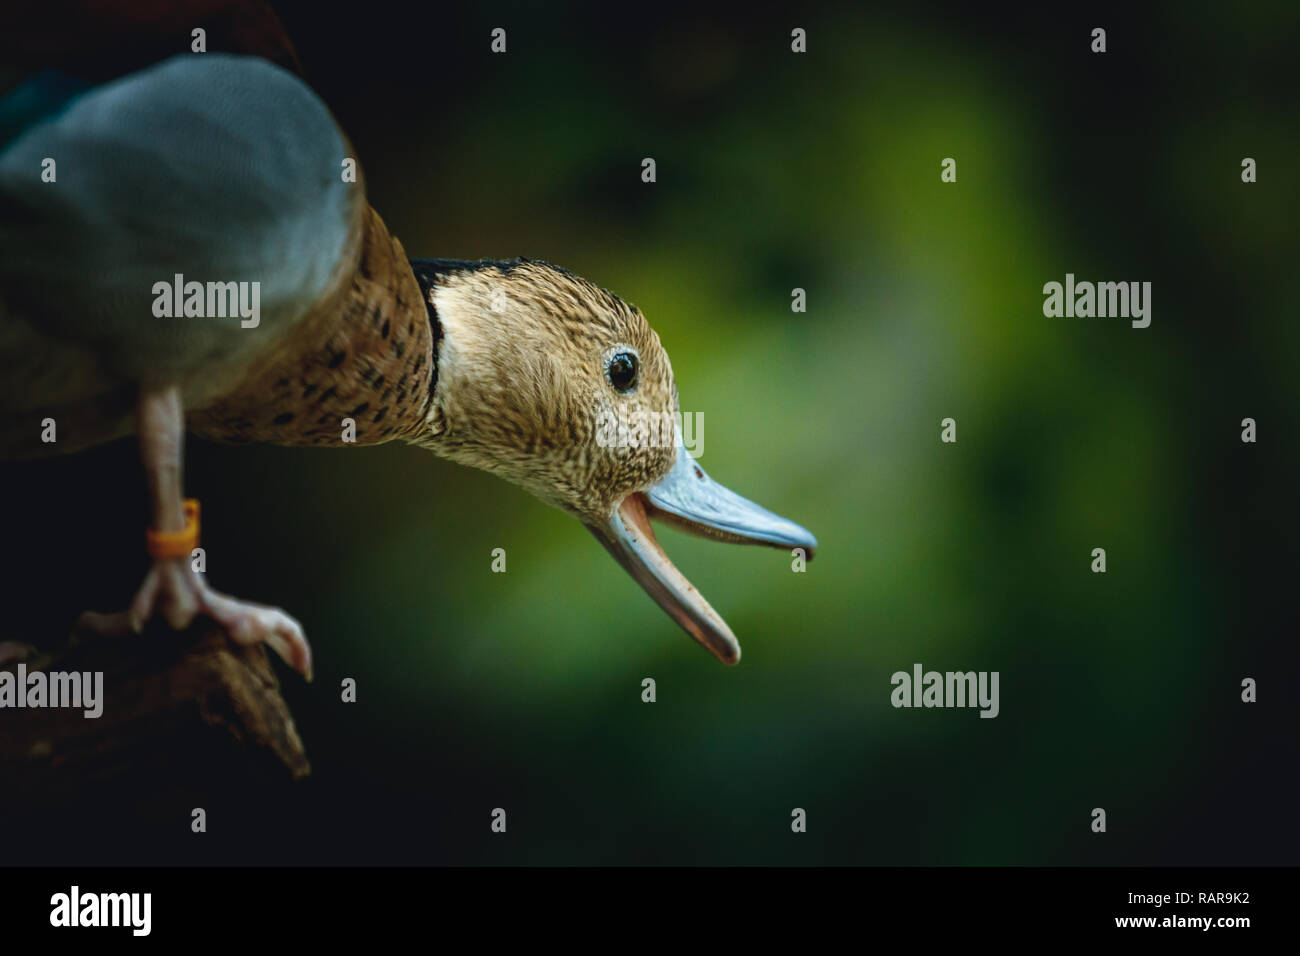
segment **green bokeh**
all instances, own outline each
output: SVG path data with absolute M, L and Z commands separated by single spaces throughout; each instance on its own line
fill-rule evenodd
M 704 465 L 717 480 L 815 531 L 822 549 L 803 575 L 779 551 L 730 548 L 663 530 L 664 547 L 737 632 L 745 660 L 728 670 L 699 649 L 631 582 L 581 526 L 508 485 L 405 446 L 329 451 L 192 447 L 190 481 L 220 523 L 208 532 L 218 586 L 287 606 L 304 620 L 318 656 L 316 685 L 286 684 L 315 765 L 291 850 L 259 849 L 266 860 L 561 863 L 1122 863 L 1295 862 L 1293 748 L 1282 700 L 1293 686 L 1294 495 L 1297 348 L 1295 6 L 1258 4 L 1242 15 L 1178 6 L 1109 18 L 1111 53 L 1088 54 L 1089 21 L 1035 12 L 1012 29 L 978 22 L 960 6 L 890 18 L 837 7 L 796 17 L 684 15 L 618 29 L 586 7 L 462 12 L 441 32 L 413 22 L 391 81 L 343 55 L 352 27 L 304 31 L 303 62 L 358 147 L 374 204 L 412 256 L 547 258 L 637 303 L 670 350 L 684 410 L 704 413 Z M 1000 671 L 1001 715 L 891 708 L 889 675 L 920 661 L 929 669 Z M 1082 279 L 1152 281 L 1153 325 L 1141 331 L 1120 320 L 1044 318 L 1041 287 L 1069 271 Z M 1237 701 L 1241 676 L 1274 680 L 1254 710 Z M 510 811 L 508 839 L 487 833 L 489 809 Z M 490 27 L 509 28 L 508 56 L 487 54 Z M 808 28 L 810 53 L 789 54 L 789 26 Z M 342 677 L 359 680 L 359 704 L 336 702 Z M 1112 815 L 1104 839 L 1087 830 L 1095 806 Z M 1260 444 L 1240 443 L 1240 419 L 1258 418 Z M 808 809 L 809 833 L 789 833 L 791 807 Z M 1260 182 L 1242 185 L 1238 163 L 1256 157 Z M 1107 548 L 1108 573 L 1089 573 L 1092 548 Z M 957 158 L 958 183 L 940 183 L 939 161 Z M 658 183 L 639 182 L 642 157 L 657 159 Z M 945 416 L 958 420 L 958 444 L 938 441 Z M 793 287 L 807 289 L 808 313 L 790 313 Z M 489 573 L 496 547 L 508 551 L 508 574 Z M 639 701 L 645 676 L 657 680 L 658 703 Z M 331 850 L 304 849 L 328 825 Z

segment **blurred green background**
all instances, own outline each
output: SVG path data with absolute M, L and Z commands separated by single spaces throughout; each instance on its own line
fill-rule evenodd
M 798 6 L 779 12 L 524 4 L 417 11 L 369 3 L 361 17 L 331 18 L 297 1 L 279 5 L 308 75 L 356 145 L 373 203 L 412 256 L 547 258 L 616 292 L 642 308 L 671 354 L 684 410 L 704 413 L 704 466 L 718 481 L 815 531 L 822 549 L 803 575 L 780 552 L 722 546 L 663 529 L 663 546 L 737 632 L 745 660 L 729 670 L 695 647 L 575 522 L 506 484 L 402 445 L 332 451 L 190 445 L 188 491 L 203 500 L 210 578 L 219 589 L 286 607 L 303 621 L 317 654 L 317 683 L 284 680 L 315 771 L 290 797 L 227 792 L 212 801 L 254 808 L 242 830 L 195 850 L 174 840 L 189 816 L 137 825 L 139 861 L 278 863 L 1144 864 L 1297 862 L 1294 581 L 1297 388 L 1297 7 L 1290 3 L 1054 13 L 1029 4 L 998 19 L 950 2 L 875 14 L 850 6 Z M 133 446 L 124 443 L 72 459 L 5 467 L 29 514 L 11 521 L 11 549 L 27 552 L 74 494 L 103 534 L 75 558 L 45 547 L 9 583 L 66 611 L 122 605 L 144 567 L 135 543 L 145 511 Z M 1002 714 L 891 708 L 891 673 L 925 669 L 1000 671 Z M 1070 272 L 1080 279 L 1152 281 L 1153 322 L 1044 318 L 1042 286 Z M 508 835 L 489 833 L 491 808 L 508 810 Z M 1108 53 L 1088 52 L 1092 27 L 1108 29 Z M 1089 832 L 1091 808 L 1107 808 L 1108 834 Z M 1238 699 L 1245 676 L 1261 682 L 1257 705 Z M 508 54 L 489 53 L 489 32 L 507 29 Z M 359 703 L 339 702 L 342 678 L 358 680 Z M 957 419 L 958 443 L 940 443 L 939 421 Z M 794 26 L 808 30 L 808 53 L 789 52 Z M 1245 416 L 1259 421 L 1258 444 L 1239 441 Z M 793 807 L 807 809 L 808 833 L 789 832 Z M 1108 573 L 1090 573 L 1092 548 L 1107 549 Z M 1259 182 L 1240 182 L 1244 156 L 1258 160 Z M 807 314 L 791 314 L 792 288 L 807 289 Z M 957 183 L 940 183 L 942 158 L 957 159 Z M 641 703 L 642 678 L 657 680 L 658 703 Z M 489 572 L 496 547 L 508 551 L 508 574 Z M 645 156 L 656 158 L 658 182 L 640 182 Z M 74 861 L 86 846 L 70 833 L 61 848 Z

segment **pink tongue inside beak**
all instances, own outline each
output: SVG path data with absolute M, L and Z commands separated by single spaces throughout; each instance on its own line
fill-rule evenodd
M 617 510 L 615 520 L 621 522 L 625 530 L 624 539 L 640 567 L 630 566 L 628 561 L 619 560 L 664 610 L 697 641 L 725 663 L 732 664 L 739 662 L 741 652 L 738 642 L 727 624 L 683 574 L 673 565 L 655 537 L 646 508 L 646 500 L 642 494 L 636 493 L 627 497 Z
M 668 475 L 642 492 L 630 493 L 614 510 L 607 523 L 587 525 L 596 537 L 654 600 L 698 642 L 725 663 L 734 664 L 741 658 L 740 645 L 728 625 L 688 580 L 674 566 L 657 541 L 649 521 L 652 516 L 695 534 L 721 541 L 761 544 L 784 549 L 800 548 L 810 560 L 817 546 L 816 538 L 804 528 L 765 509 L 715 483 L 679 445 L 677 460 Z

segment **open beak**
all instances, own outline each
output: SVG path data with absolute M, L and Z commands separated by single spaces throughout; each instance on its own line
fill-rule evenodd
M 616 507 L 606 526 L 589 526 L 597 538 L 644 589 L 690 635 L 726 664 L 740 661 L 740 647 L 731 629 L 688 580 L 676 569 L 655 538 L 649 519 L 655 517 L 700 536 L 728 542 L 762 544 L 785 549 L 802 548 L 811 560 L 818 542 L 810 532 L 713 482 L 679 444 L 676 464 L 664 479 L 644 491 L 630 494 Z

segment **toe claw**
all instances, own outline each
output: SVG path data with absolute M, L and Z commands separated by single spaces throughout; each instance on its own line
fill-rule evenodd
M 76 629 L 104 636 L 119 636 L 128 632 L 141 633 L 148 621 L 157 613 L 174 629 L 183 630 L 200 614 L 210 617 L 224 629 L 234 643 L 243 646 L 266 644 L 310 682 L 313 676 L 311 650 L 300 624 L 282 610 L 238 600 L 211 590 L 204 579 L 185 565 L 170 566 L 158 561 L 150 571 L 128 610 L 110 615 L 85 612 L 78 620 Z
M 281 626 L 267 634 L 265 641 L 290 667 L 302 674 L 307 682 L 311 682 L 313 675 L 310 648 L 302 634 L 290 631 L 286 634 L 285 629 Z

